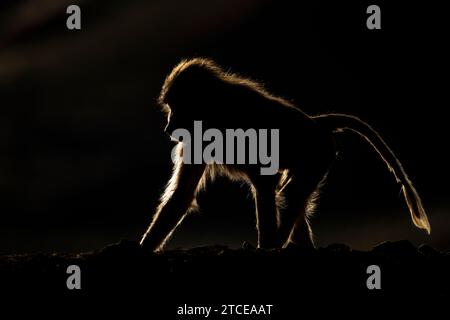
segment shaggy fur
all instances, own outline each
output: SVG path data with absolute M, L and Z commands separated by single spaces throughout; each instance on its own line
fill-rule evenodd
M 165 80 L 158 102 L 168 119 L 166 131 L 170 133 L 177 128 L 191 129 L 195 120 L 202 120 L 204 129 L 211 128 L 225 129 L 230 128 L 254 129 L 275 128 L 280 129 L 280 169 L 278 174 L 271 176 L 263 176 L 259 174 L 259 165 L 187 164 L 182 163 L 183 144 L 179 141 L 177 149 L 178 159 L 174 166 L 173 174 L 162 197 L 151 224 L 141 241 L 142 245 L 154 251 L 161 250 L 176 228 L 191 210 L 196 207 L 195 197 L 198 191 L 218 175 L 224 175 L 234 180 L 244 181 L 250 185 L 255 202 L 258 237 L 258 247 L 270 248 L 294 245 L 305 247 L 313 247 L 312 234 L 308 218 L 313 212 L 319 193 L 319 188 L 324 182 L 329 169 L 336 155 L 336 145 L 333 138 L 334 134 L 346 131 L 357 133 L 373 146 L 401 185 L 413 221 L 416 226 L 430 232 L 430 226 L 419 196 L 399 161 L 377 132 L 366 123 L 353 116 L 340 114 L 327 114 L 315 116 L 309 116 L 289 102 L 271 94 L 255 81 L 225 71 L 210 59 L 197 58 L 184 60 L 175 67 Z

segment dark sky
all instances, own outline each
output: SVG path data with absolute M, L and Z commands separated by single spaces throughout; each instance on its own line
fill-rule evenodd
M 151 1 L 99 1 L 24 0 L 0 2 L 0 253 L 58 250 L 71 251 L 93 249 L 124 238 L 138 239 L 147 226 L 170 170 L 170 143 L 163 133 L 164 120 L 154 103 L 164 77 L 182 57 L 209 56 L 225 67 L 263 82 L 269 90 L 293 101 L 310 115 L 328 112 L 352 113 L 367 121 L 379 131 L 400 159 L 421 195 L 430 217 L 432 232 L 430 237 L 412 225 L 398 185 L 374 152 L 359 137 L 340 135 L 341 154 L 331 174 L 313 225 L 318 245 L 344 241 L 356 248 L 365 249 L 383 240 L 409 239 L 417 243 L 430 243 L 442 249 L 450 249 L 450 234 L 447 138 L 448 121 L 446 117 L 448 79 L 448 53 L 442 8 L 405 1 L 376 2 L 382 9 L 382 30 L 370 31 L 365 27 L 367 2 L 329 1 L 291 2 L 248 0 Z M 255 243 L 253 206 L 246 187 L 220 180 L 200 195 L 201 213 L 190 218 L 174 237 L 169 247 L 219 243 L 237 246 L 244 240 Z M 80 4 L 82 12 L 82 31 L 69 31 L 66 27 L 66 5 Z

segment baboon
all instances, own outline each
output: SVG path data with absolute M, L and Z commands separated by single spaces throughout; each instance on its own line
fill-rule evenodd
M 309 220 L 319 192 L 337 152 L 334 135 L 341 132 L 350 131 L 364 138 L 376 151 L 400 184 L 414 224 L 430 233 L 430 226 L 420 198 L 398 159 L 376 131 L 366 123 L 354 116 L 342 114 L 326 114 L 310 116 L 285 99 L 272 95 L 258 83 L 247 78 L 225 71 L 210 59 L 194 58 L 180 62 L 165 79 L 158 101 L 159 105 L 167 116 L 166 132 L 170 134 L 176 128 L 192 129 L 194 120 L 201 120 L 204 127 L 221 129 L 230 128 L 279 128 L 280 135 L 279 148 L 279 171 L 274 175 L 260 175 L 259 165 L 231 165 L 215 163 L 187 164 L 182 162 L 183 142 L 178 142 L 177 153 L 172 176 L 164 192 L 151 224 L 141 240 L 141 245 L 153 251 L 161 250 L 176 228 L 196 205 L 196 193 L 217 175 L 225 175 L 234 180 L 242 180 L 249 184 L 255 201 L 257 236 L 257 247 L 262 248 L 276 248 L 292 246 L 314 248 Z

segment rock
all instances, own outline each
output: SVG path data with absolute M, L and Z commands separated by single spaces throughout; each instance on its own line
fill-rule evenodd
M 442 252 L 439 251 L 430 246 L 425 244 L 421 244 L 418 248 L 418 251 L 424 255 L 424 256 L 432 258 L 438 257 L 442 255 Z
M 347 254 L 351 252 L 352 251 L 351 249 L 348 245 L 342 244 L 331 244 L 324 249 L 331 252 L 332 252 L 336 254 Z
M 396 258 L 400 257 L 404 258 L 408 257 L 411 258 L 420 256 L 420 255 L 416 247 L 410 242 L 406 240 L 402 240 L 394 242 L 388 241 L 382 243 L 378 245 L 373 248 L 372 253 L 385 256 L 386 257 L 391 257 Z
M 243 250 L 254 251 L 256 248 L 250 243 L 246 241 L 245 240 L 242 244 L 242 248 Z
M 447 270 L 450 265 L 450 256 L 424 245 L 417 249 L 408 241 L 386 242 L 375 247 L 372 251 L 364 252 L 353 250 L 345 244 L 333 244 L 318 250 L 308 250 L 297 248 L 266 250 L 244 244 L 242 249 L 233 250 L 223 246 L 208 246 L 184 250 L 170 250 L 155 254 L 142 249 L 136 241 L 121 241 L 97 251 L 80 254 L 51 254 L 0 256 L 0 282 L 2 291 L 16 290 L 20 292 L 33 289 L 42 294 L 46 292 L 67 294 L 66 281 L 68 276 L 65 269 L 72 264 L 80 266 L 82 278 L 82 294 L 88 296 L 92 293 L 122 296 L 135 296 L 145 287 L 148 298 L 162 304 L 174 301 L 204 301 L 213 299 L 220 302 L 230 298 L 230 291 L 234 300 L 252 299 L 277 303 L 289 301 L 294 307 L 300 298 L 303 302 L 309 297 L 353 299 L 361 299 L 371 294 L 366 287 L 367 267 L 371 265 L 380 266 L 383 292 L 377 298 L 382 299 L 394 296 L 411 297 L 422 296 L 424 291 L 429 296 L 442 296 L 450 291 L 450 275 Z M 296 291 L 294 295 L 285 293 L 288 287 Z

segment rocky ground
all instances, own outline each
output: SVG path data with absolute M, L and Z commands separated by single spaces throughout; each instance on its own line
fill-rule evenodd
M 337 244 L 311 251 L 294 250 L 258 250 L 245 243 L 240 250 L 232 250 L 222 246 L 203 247 L 186 250 L 173 250 L 158 254 L 145 251 L 136 242 L 123 241 L 96 251 L 71 255 L 63 254 L 8 255 L 0 257 L 0 277 L 2 293 L 25 294 L 36 297 L 50 296 L 64 299 L 81 298 L 115 297 L 121 299 L 138 298 L 151 308 L 174 315 L 179 306 L 198 304 L 217 306 L 224 304 L 273 304 L 278 312 L 289 314 L 298 312 L 298 306 L 311 301 L 344 301 L 349 304 L 358 301 L 395 301 L 401 298 L 408 302 L 421 301 L 425 298 L 445 298 L 450 296 L 450 254 L 438 251 L 424 244 L 417 248 L 407 241 L 382 243 L 368 252 L 356 251 L 344 245 Z M 81 290 L 69 290 L 66 283 L 69 276 L 67 269 L 69 265 L 78 265 L 81 271 Z M 371 264 L 381 267 L 380 290 L 369 290 L 366 283 L 369 276 L 367 269 Z

